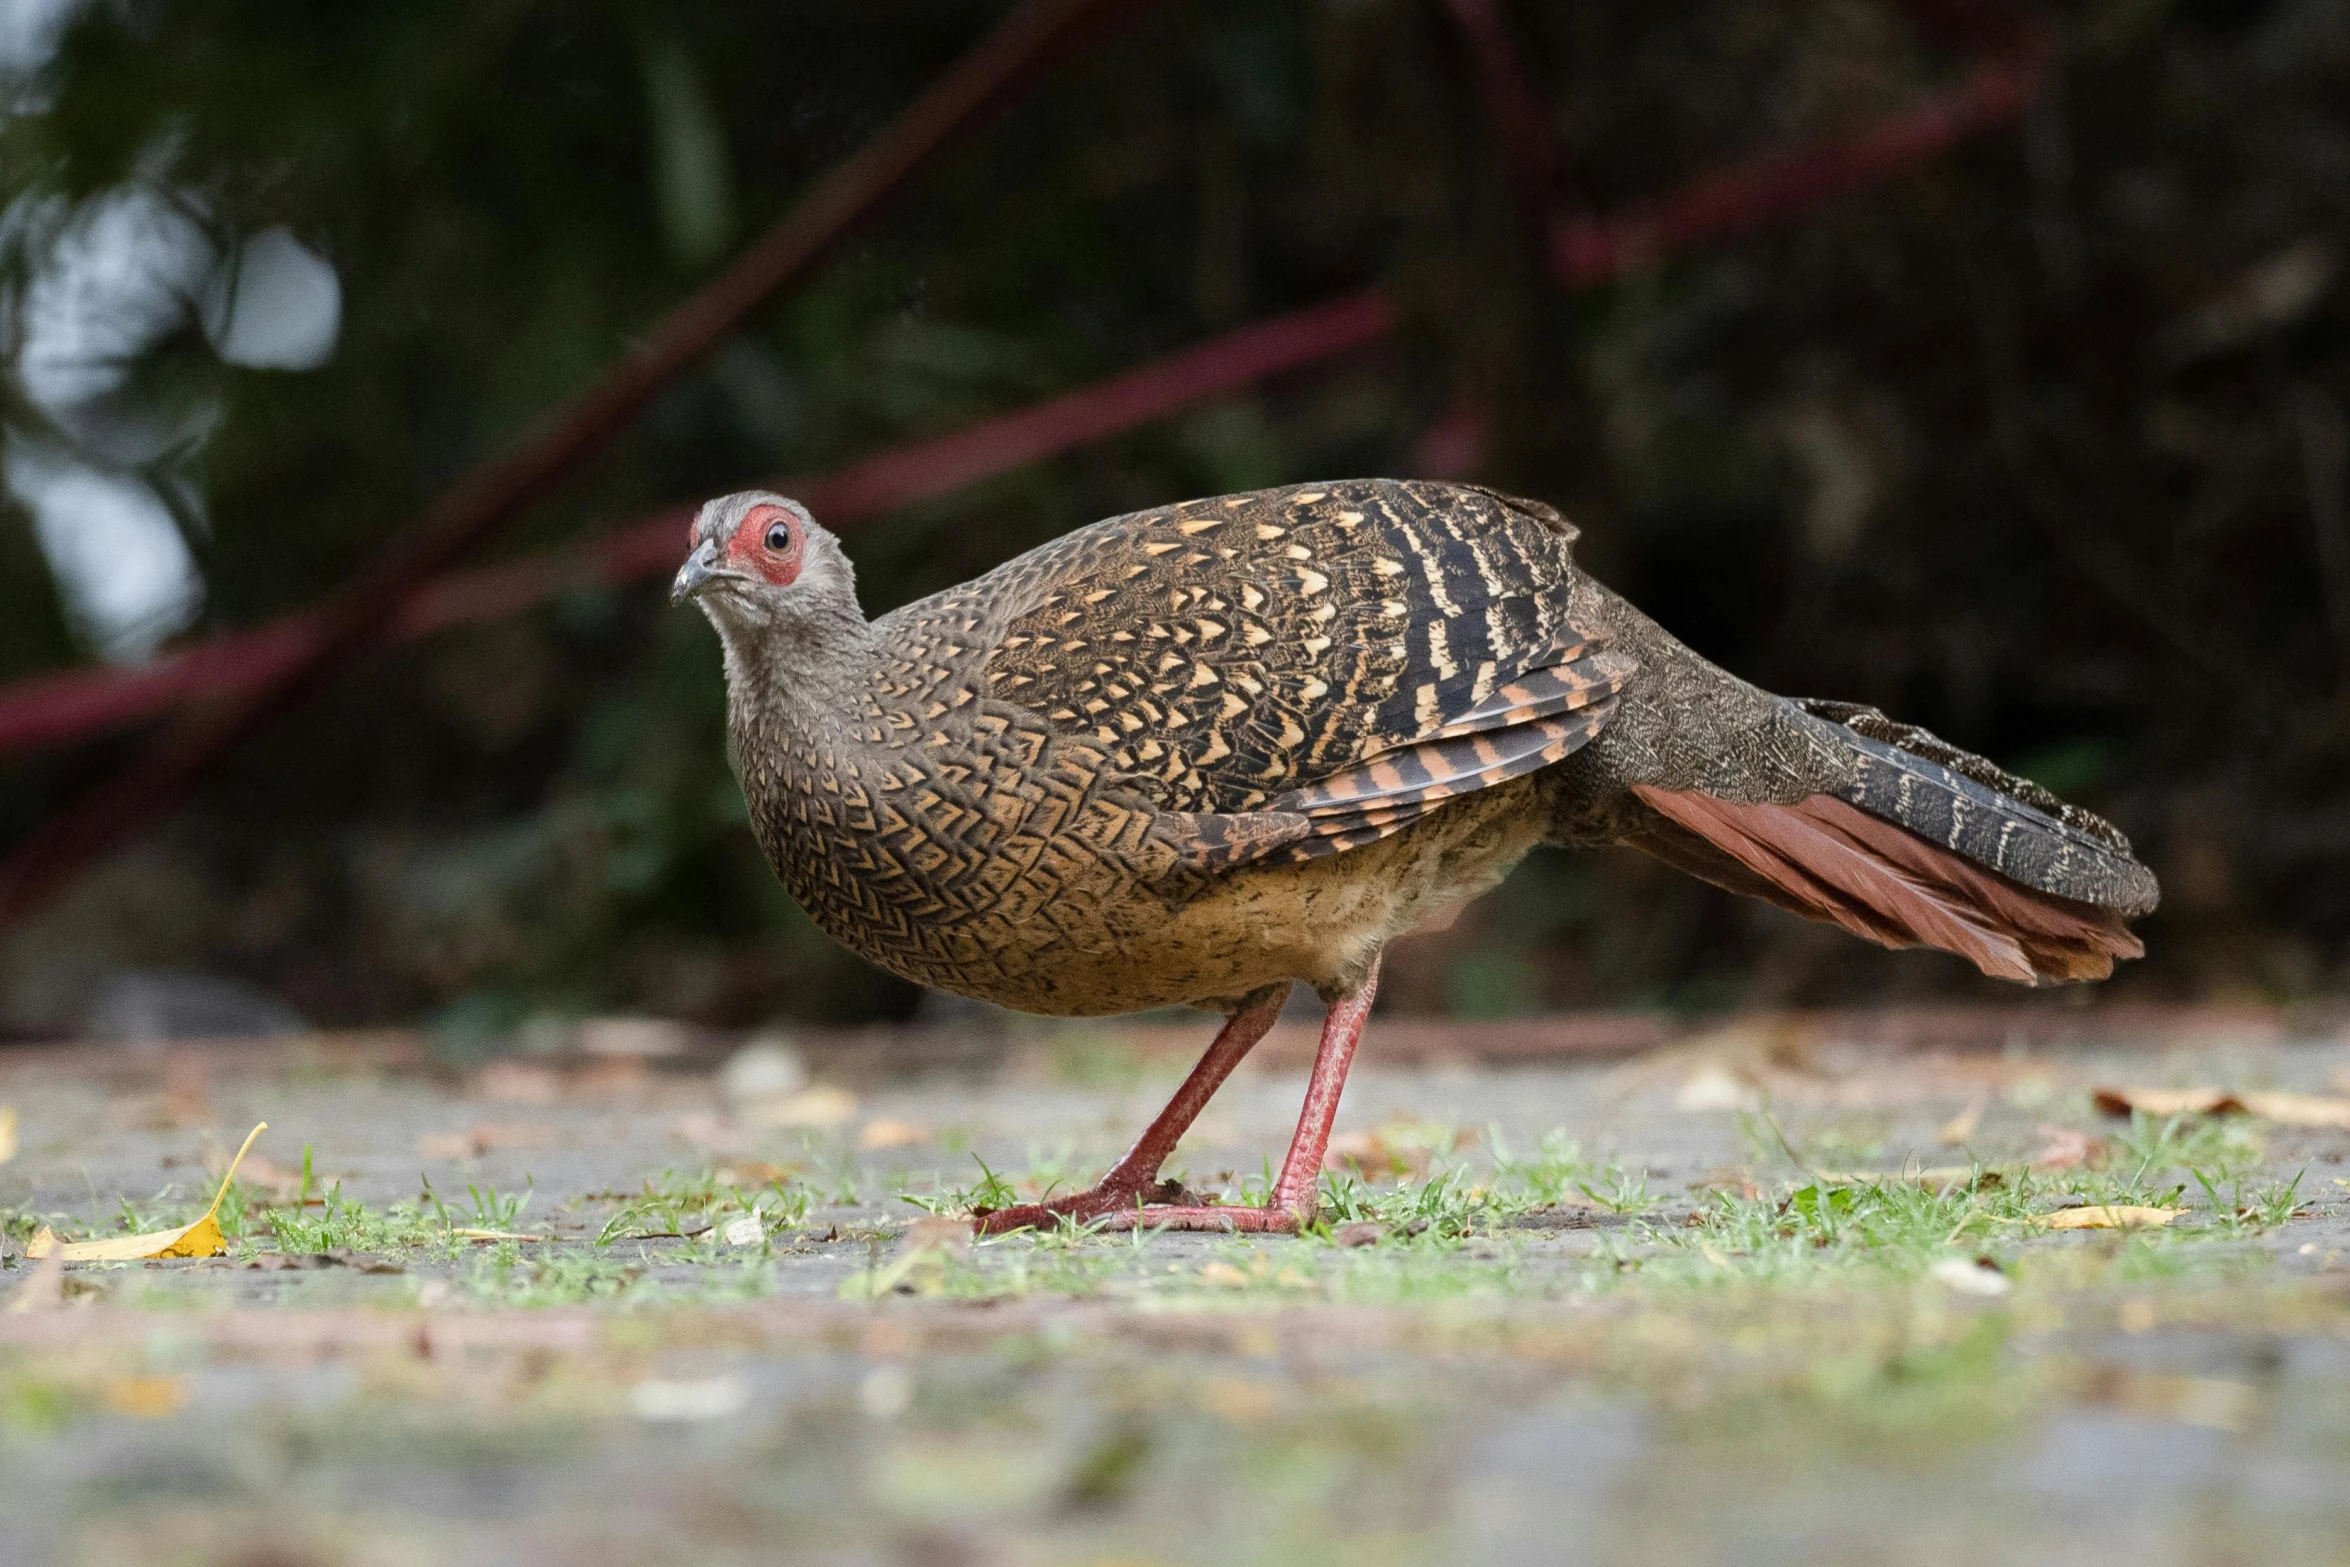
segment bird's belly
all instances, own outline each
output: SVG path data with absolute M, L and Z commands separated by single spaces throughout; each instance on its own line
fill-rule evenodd
M 1441 919 L 1498 881 L 1542 836 L 1530 777 L 1450 801 L 1402 833 L 1346 852 L 1297 864 L 1261 865 L 1227 873 L 1175 909 L 1152 887 L 1132 876 L 1036 878 L 1053 887 L 1048 895 L 1028 899 L 1018 878 L 984 907 L 875 919 L 872 904 L 824 886 L 792 888 L 819 924 L 853 950 L 909 980 L 1021 1011 L 1054 1016 L 1101 1016 L 1168 1005 L 1230 1001 L 1277 982 L 1302 980 L 1330 993 L 1353 989 L 1387 940 Z

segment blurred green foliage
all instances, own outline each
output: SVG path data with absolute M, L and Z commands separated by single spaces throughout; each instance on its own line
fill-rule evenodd
M 2350 17 L 2325 0 L 2220 5 L 2088 0 L 2049 11 L 2067 52 L 2028 118 L 1888 185 L 1579 298 L 1549 284 L 1457 35 L 1428 0 L 1170 0 L 1081 52 L 691 375 L 502 548 L 552 550 L 660 505 L 827 466 L 1076 386 L 1245 319 L 1385 280 L 1409 320 L 1398 343 L 895 514 L 851 536 L 869 612 L 950 584 L 1096 515 L 1307 476 L 1422 468 L 1421 437 L 1452 410 L 1485 415 L 1478 476 L 1555 501 L 1581 522 L 1594 569 L 1702 650 L 1774 689 L 1870 700 L 2084 795 L 2136 833 L 2174 889 L 2139 984 L 2302 991 L 2337 978 L 2350 911 L 2340 822 L 2350 641 L 2343 306 Z M 529 430 L 951 63 L 1004 9 L 974 0 L 736 5 L 108 0 L 78 8 L 52 59 L 16 79 L 0 134 L 10 308 L 40 260 L 34 216 L 130 187 L 165 192 L 219 245 L 281 225 L 336 269 L 343 315 L 332 360 L 309 372 L 232 368 L 189 326 L 149 343 L 101 414 L 203 418 L 137 470 L 166 497 L 206 584 L 199 631 L 250 624 L 320 598 L 468 466 Z M 726 764 L 713 639 L 651 587 L 581 595 L 374 659 L 242 752 L 192 805 L 0 948 L 0 1025 L 61 1028 L 109 967 L 171 965 L 243 973 L 324 1020 L 443 1014 L 492 1033 L 534 1012 L 640 1007 L 723 1022 L 904 1015 L 918 997 L 830 947 L 777 890 L 750 844 Z M 1649 7 L 1506 7 L 1561 141 L 1572 199 L 1608 211 L 1731 159 L 1854 130 L 1951 80 L 1965 62 L 1922 18 L 1968 10 L 1852 0 L 1673 0 Z M 1395 1003 L 1489 1017 L 1548 1007 L 1967 989 L 1955 963 L 1887 958 L 1628 861 L 1543 859 L 1456 930 L 1398 956 Z M 16 503 L 0 521 L 0 678 L 85 659 Z M 7 762 L 0 828 L 11 839 L 131 753 L 128 739 Z M 55 433 L 18 390 L 2 409 L 11 443 Z

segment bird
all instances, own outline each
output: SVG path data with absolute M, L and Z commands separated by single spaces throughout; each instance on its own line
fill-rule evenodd
M 816 924 L 856 954 L 912 982 L 1037 1015 L 1098 1016 L 1183 1004 L 1222 1014 L 1223 1025 L 1166 1107 L 1092 1188 L 975 1213 L 981 1234 L 1069 1225 L 1295 1233 L 1315 1223 L 1318 1176 L 1388 942 L 1451 917 L 1537 846 L 1630 845 L 1698 877 L 1888 947 L 1937 947 L 1998 978 L 2034 985 L 2100 979 L 2144 948 L 2127 923 L 2155 910 L 2160 889 L 2121 831 L 2033 783 L 1867 705 L 1774 696 L 1708 661 L 1575 565 L 1576 528 L 1553 507 L 1473 484 L 1362 479 L 1291 485 L 1146 509 L 1080 527 L 966 582 L 868 620 L 843 546 L 797 501 L 765 490 L 730 494 L 700 507 L 671 599 L 699 605 L 722 645 L 732 759 L 762 854 Z M 1261 1206 L 1206 1202 L 1160 1174 L 1179 1139 L 1302 981 L 1325 1011 L 1297 1131 Z

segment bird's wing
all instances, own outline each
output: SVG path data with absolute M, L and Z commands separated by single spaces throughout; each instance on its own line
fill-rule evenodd
M 1296 831 L 1215 830 L 1225 860 L 1335 852 L 1398 830 L 1438 801 L 1548 765 L 1599 732 L 1634 664 L 1569 615 L 1574 529 L 1548 508 L 1467 486 L 1378 480 L 1302 486 L 1206 500 L 1108 520 L 1024 556 L 971 586 L 982 599 L 1011 606 L 986 664 L 989 696 L 1038 714 L 1060 734 L 1101 747 L 1110 765 L 1168 812 L 1199 816 L 1275 813 L 1303 819 Z

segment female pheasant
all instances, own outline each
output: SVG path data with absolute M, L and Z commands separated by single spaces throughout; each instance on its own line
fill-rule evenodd
M 1534 845 L 1632 844 L 1700 877 L 1889 946 L 1932 945 L 2025 984 L 2099 978 L 2143 949 L 2123 923 L 2155 908 L 2157 884 L 2116 829 L 2016 776 L 1864 706 L 1777 698 L 1706 662 L 1572 564 L 1573 527 L 1553 509 L 1474 486 L 1362 479 L 1199 500 L 1102 521 L 869 623 L 842 548 L 796 501 L 752 491 L 705 504 L 672 596 L 698 600 L 723 642 L 734 753 L 758 842 L 789 890 L 832 937 L 906 979 L 1038 1014 L 1095 1016 L 1184 1002 L 1224 1012 L 1228 1021 L 1166 1109 L 1094 1189 L 980 1216 L 989 1231 L 1058 1221 L 1286 1232 L 1312 1220 L 1317 1175 L 1386 944 L 1491 887 Z M 1270 1026 L 1295 980 L 1313 985 L 1328 1009 L 1302 1116 L 1267 1207 L 1203 1206 L 1157 1175 L 1210 1095 Z

